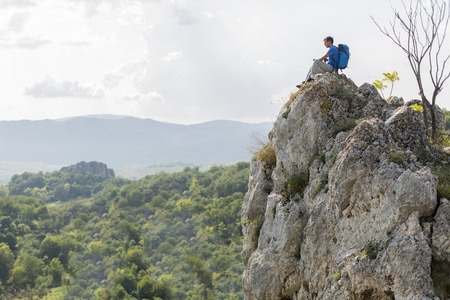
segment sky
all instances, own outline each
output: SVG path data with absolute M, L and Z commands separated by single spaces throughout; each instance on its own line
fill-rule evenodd
M 371 15 L 382 25 L 388 26 L 394 15 L 392 8 L 403 8 L 400 0 L 367 1 L 363 0 L 317 0 L 313 1 L 297 0 L 100 0 L 0 0 L 0 120 L 38 120 L 97 114 L 127 115 L 180 124 L 191 124 L 222 119 L 254 123 L 274 121 L 282 105 L 305 77 L 313 58 L 323 57 L 327 50 L 322 43 L 325 36 L 334 36 L 335 42 L 349 44 L 351 55 L 349 67 L 343 72 L 358 85 L 383 78 L 382 73 L 397 71 L 400 79 L 395 85 L 392 94 L 408 100 L 418 98 L 418 90 L 405 53 L 381 33 L 370 17 Z M 437 99 L 437 105 L 450 109 L 450 79 Z M 432 96 L 428 83 L 425 90 Z

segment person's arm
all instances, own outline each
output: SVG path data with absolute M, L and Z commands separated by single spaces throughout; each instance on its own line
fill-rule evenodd
M 327 57 L 330 57 L 330 54 L 326 53 L 328 54 L 326 54 L 322 57 L 318 59 L 321 61 L 323 61 L 329 58 Z

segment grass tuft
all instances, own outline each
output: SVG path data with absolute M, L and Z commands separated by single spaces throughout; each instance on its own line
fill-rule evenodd
M 256 160 L 266 164 L 269 168 L 274 168 L 276 165 L 276 156 L 275 151 L 271 143 L 272 142 L 269 142 L 263 146 L 255 155 L 254 157 Z

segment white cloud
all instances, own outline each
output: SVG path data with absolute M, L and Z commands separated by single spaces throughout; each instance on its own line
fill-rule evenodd
M 145 58 L 141 58 L 134 61 L 128 62 L 123 64 L 116 70 L 112 72 L 106 74 L 103 78 L 102 83 L 107 90 L 110 90 L 118 86 L 121 82 L 125 80 L 131 83 L 134 89 L 140 90 L 142 85 L 145 80 L 147 73 L 147 69 L 150 68 L 150 62 Z
M 105 4 L 109 8 L 114 8 L 119 6 L 121 2 L 121 0 L 69 0 L 76 3 L 80 3 L 84 4 L 85 10 L 85 12 L 88 17 L 92 17 L 99 13 L 103 10 L 105 9 Z
M 92 45 L 92 43 L 88 41 L 66 41 L 61 44 L 71 47 L 86 47 Z
M 124 76 L 120 73 L 107 73 L 103 78 L 102 83 L 107 90 L 110 90 L 118 86 Z
M 270 60 L 258 60 L 257 63 L 261 65 L 275 65 L 280 63 L 274 62 L 273 62 Z
M 51 41 L 47 39 L 43 39 L 27 36 L 23 37 L 17 38 L 16 39 L 8 38 L 3 38 L 0 42 L 0 46 L 4 48 L 18 48 L 34 50 L 45 46 L 51 43 Z
M 178 18 L 179 24 L 187 26 L 192 25 L 198 22 L 197 18 L 195 17 L 194 16 L 192 12 L 184 8 L 180 8 L 176 7 L 174 9 L 175 13 Z
M 24 37 L 15 41 L 14 46 L 20 48 L 35 49 L 40 48 L 51 43 L 51 41 L 46 39 L 42 39 L 31 37 Z
M 31 88 L 26 88 L 25 94 L 36 98 L 100 98 L 104 96 L 104 92 L 103 89 L 95 86 L 81 85 L 77 82 L 63 81 L 58 81 L 50 77 L 48 77 L 41 82 L 37 83 Z
M 206 19 L 209 19 L 213 18 L 213 14 L 212 13 L 208 11 L 204 11 L 203 14 Z
M 183 55 L 183 53 L 178 51 L 174 51 L 176 52 L 170 52 L 165 56 L 162 58 L 164 61 L 174 61 L 180 59 Z
M 29 17 L 28 13 L 17 13 L 12 16 L 7 25 L 8 29 L 13 31 L 16 32 L 21 32 L 23 29 L 25 24 L 29 18 Z
M 29 0 L 2 0 L 0 3 L 0 8 L 3 7 L 19 7 L 19 8 L 31 6 L 35 6 L 37 4 L 33 1 Z
M 145 94 L 141 93 L 134 93 L 123 97 L 123 100 L 127 101 L 140 102 L 144 101 L 159 102 L 164 102 L 166 101 L 163 96 L 156 92 L 150 92 Z

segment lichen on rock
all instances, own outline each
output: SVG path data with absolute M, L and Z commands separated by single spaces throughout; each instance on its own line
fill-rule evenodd
M 391 104 L 382 99 L 374 87 L 367 84 L 358 87 L 347 77 L 328 74 L 317 77 L 315 81 L 302 87 L 297 95 L 283 107 L 269 136 L 276 156 L 276 166 L 269 174 L 258 160 L 252 161 L 249 188 L 243 205 L 242 216 L 244 237 L 243 258 L 245 266 L 243 285 L 246 299 L 435 299 L 431 267 L 432 259 L 449 263 L 449 235 L 448 200 L 436 198 L 438 180 L 427 164 L 438 156 L 428 141 L 421 114 L 397 99 L 391 99 Z M 305 184 L 298 189 L 290 188 L 296 181 L 291 178 L 305 178 Z M 435 214 L 435 221 L 423 222 L 430 219 Z M 263 187 L 270 186 L 270 192 Z

